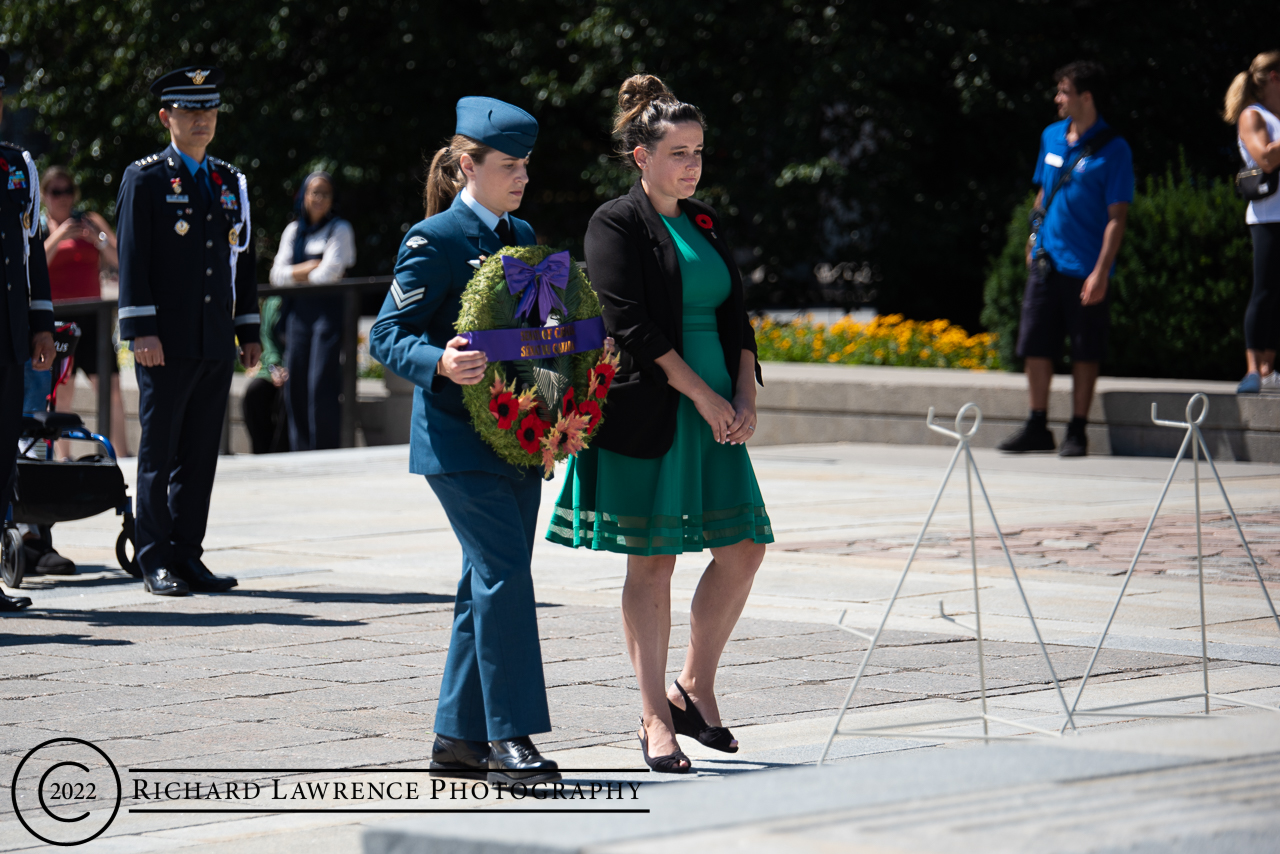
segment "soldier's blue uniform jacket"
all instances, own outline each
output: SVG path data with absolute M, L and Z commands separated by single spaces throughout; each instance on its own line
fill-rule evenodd
M 5 289 L 0 304 L 0 335 L 7 333 L 8 341 L 0 337 L 0 364 L 23 364 L 31 357 L 31 334 L 43 331 L 52 332 L 54 327 L 53 312 L 44 246 L 38 237 L 35 225 L 39 215 L 39 189 L 33 161 L 21 147 L 0 141 L 0 250 L 3 254 L 3 263 L 0 267 L 0 281 Z M 0 481 L 7 477 L 7 469 L 0 476 Z
M 144 336 L 159 336 L 166 358 L 235 359 L 237 337 L 240 344 L 259 343 L 259 319 L 253 241 L 242 221 L 239 169 L 206 154 L 210 194 L 208 201 L 173 144 L 163 151 L 134 162 L 123 174 L 117 202 L 120 272 L 119 314 L 121 338 L 129 340 Z M 248 247 L 236 257 L 233 276 L 232 246 L 247 239 Z
M 395 267 L 393 284 L 370 334 L 370 353 L 380 364 L 416 384 L 411 429 L 411 473 L 427 475 L 480 471 L 520 478 L 528 471 L 503 462 L 473 428 L 458 385 L 435 372 L 447 342 L 457 334 L 454 327 L 461 308 L 461 295 L 476 269 L 467 262 L 498 252 L 503 246 L 493 231 L 467 206 L 460 195 L 454 199 L 450 208 L 411 227 L 402 242 Z M 508 214 L 517 245 L 533 245 L 537 239 L 530 224 Z

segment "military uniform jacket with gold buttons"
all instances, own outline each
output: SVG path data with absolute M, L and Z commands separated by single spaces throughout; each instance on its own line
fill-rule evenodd
M 206 155 L 213 198 L 209 204 L 175 148 L 171 147 L 134 163 L 123 174 L 117 204 L 120 275 L 119 309 L 121 338 L 129 340 L 145 336 L 159 336 L 166 358 L 230 359 L 236 356 L 236 338 L 242 344 L 259 342 L 259 320 L 253 242 L 245 224 L 247 199 L 241 192 L 241 173 L 228 163 Z M 232 248 L 237 242 L 248 247 L 233 258 Z
M 0 267 L 0 285 L 4 288 L 0 306 L 0 364 L 21 364 L 30 357 L 30 339 L 33 332 L 53 331 L 53 311 L 44 245 L 37 235 L 39 189 L 33 163 L 23 148 L 0 141 L 0 251 L 4 255 Z M 5 329 L 8 333 L 8 341 L 2 336 Z

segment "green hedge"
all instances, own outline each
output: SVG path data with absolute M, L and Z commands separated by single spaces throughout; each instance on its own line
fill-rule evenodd
M 1148 179 L 1131 206 L 1126 234 L 1111 282 L 1113 304 L 1111 344 L 1103 372 L 1111 375 L 1183 378 L 1236 379 L 1244 372 L 1243 316 L 1252 285 L 1252 246 L 1244 219 L 1245 205 L 1227 182 L 1193 177 L 1184 165 L 1179 171 Z M 985 286 L 982 321 L 989 331 L 998 333 L 1002 364 L 1020 369 L 1021 363 L 1014 355 L 1021 302 L 1026 276 L 1024 253 L 1029 230 L 1027 216 L 1035 196 L 1030 196 L 1012 212 L 1005 248 L 990 264 Z

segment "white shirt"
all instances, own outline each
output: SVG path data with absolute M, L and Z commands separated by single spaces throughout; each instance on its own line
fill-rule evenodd
M 1280 191 L 1266 198 L 1250 201 L 1246 216 L 1246 224 L 1257 224 L 1275 222 L 1280 222 Z M 1255 110 L 1263 117 L 1271 142 L 1280 139 L 1280 119 L 1260 104 L 1252 104 L 1245 108 Z M 1259 168 L 1243 143 L 1238 138 L 1238 144 L 1244 161 L 1250 169 Z
M 466 186 L 461 191 L 461 199 L 480 219 L 486 226 L 496 233 L 497 226 L 500 221 L 507 220 L 510 228 L 510 223 L 505 212 L 500 216 L 495 214 L 477 201 Z
M 308 255 L 321 255 L 319 266 L 308 274 L 307 279 L 310 283 L 327 283 L 339 280 L 356 261 L 354 233 L 352 227 L 346 220 L 335 218 L 323 228 L 307 237 L 306 251 Z M 297 224 L 296 220 L 287 225 L 282 234 L 278 251 L 273 263 L 269 278 L 271 285 L 291 285 L 300 283 L 294 281 L 292 272 Z

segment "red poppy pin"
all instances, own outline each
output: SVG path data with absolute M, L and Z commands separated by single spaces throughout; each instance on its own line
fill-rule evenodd
M 0 156 L 0 169 L 7 173 L 10 168 L 7 160 Z
M 211 178 L 214 183 L 218 185 L 222 185 L 223 181 L 222 176 L 215 170 L 210 170 L 211 174 Z
M 695 221 L 698 226 L 706 230 L 711 230 L 714 225 L 713 221 L 710 216 L 704 214 L 700 214 L 695 217 Z

